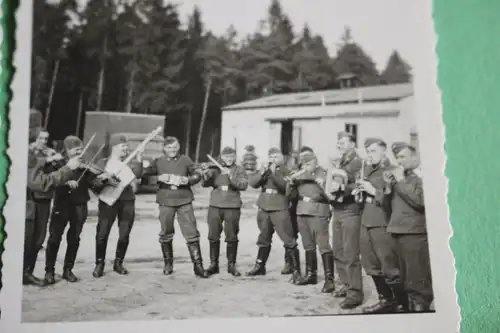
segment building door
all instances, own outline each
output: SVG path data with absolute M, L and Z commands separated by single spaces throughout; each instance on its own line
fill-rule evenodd
M 280 147 L 283 154 L 283 155 L 288 156 L 292 153 L 294 148 L 293 141 L 294 128 L 292 120 L 282 121 L 281 132 L 281 147 Z

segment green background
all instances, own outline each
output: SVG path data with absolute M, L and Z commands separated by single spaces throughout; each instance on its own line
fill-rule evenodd
M 456 284 L 462 316 L 460 333 L 492 333 L 500 331 L 500 268 L 496 268 L 500 261 L 500 234 L 498 206 L 500 202 L 499 191 L 496 157 L 499 151 L 500 135 L 500 23 L 500 0 L 435 0 L 434 5 L 435 28 L 438 35 L 437 53 L 439 58 L 438 83 L 442 91 L 443 116 L 446 128 L 445 148 L 448 156 L 446 174 L 450 181 L 448 199 L 454 235 L 451 240 L 451 246 L 456 258 L 457 279 Z M 9 159 L 5 154 L 6 145 L 8 85 L 12 71 L 10 67 L 10 53 L 14 46 L 12 39 L 8 41 L 8 35 L 12 35 L 12 13 L 15 7 L 15 1 L 3 0 L 3 13 L 2 74 L 0 78 L 0 105 L 2 126 L 0 130 L 0 184 L 5 183 Z M 3 186 L 0 192 L 0 205 L 4 204 L 6 196 Z

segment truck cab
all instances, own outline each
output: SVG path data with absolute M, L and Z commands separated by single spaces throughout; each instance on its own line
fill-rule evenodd
M 141 181 L 139 187 L 139 191 L 144 192 L 153 191 L 157 189 L 157 176 L 153 172 L 151 165 L 153 160 L 162 156 L 163 156 L 163 146 L 164 138 L 158 135 L 146 145 L 146 147 L 142 155 L 143 173 L 141 177 Z M 149 134 L 137 133 L 122 133 L 114 133 L 111 137 L 120 135 L 127 137 L 129 148 L 131 153 L 144 141 Z

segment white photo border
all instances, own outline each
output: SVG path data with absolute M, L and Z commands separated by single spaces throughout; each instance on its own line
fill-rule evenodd
M 454 258 L 449 246 L 449 239 L 452 234 L 447 205 L 447 179 L 444 174 L 446 158 L 444 150 L 444 127 L 442 119 L 440 91 L 437 86 L 437 57 L 435 53 L 436 36 L 432 19 L 432 0 L 418 1 L 409 1 L 406 6 L 413 6 L 414 21 L 408 23 L 411 28 L 406 37 L 412 39 L 419 54 L 416 64 L 412 64 L 415 75 L 414 87 L 417 123 L 421 155 L 432 270 L 436 312 L 427 314 L 371 315 L 357 315 L 310 317 L 218 319 L 183 320 L 128 322 L 40 323 L 33 324 L 22 323 L 22 269 L 24 236 L 25 192 L 27 169 L 27 155 L 30 100 L 30 75 L 32 42 L 33 0 L 22 0 L 16 14 L 16 48 L 14 58 L 15 72 L 12 85 L 13 97 L 9 110 L 10 130 L 8 136 L 8 153 L 11 163 L 7 184 L 8 199 L 4 208 L 5 224 L 7 236 L 3 258 L 3 288 L 0 293 L 0 305 L 2 312 L 0 331 L 9 332 L 66 333 L 119 331 L 125 333 L 142 331 L 155 332 L 199 332 L 213 326 L 218 333 L 233 332 L 236 327 L 239 332 L 272 332 L 285 331 L 290 333 L 319 330 L 329 327 L 337 332 L 356 333 L 382 331 L 387 333 L 398 332 L 429 332 L 434 331 L 454 333 L 458 331 L 460 316 L 455 289 L 455 277 Z

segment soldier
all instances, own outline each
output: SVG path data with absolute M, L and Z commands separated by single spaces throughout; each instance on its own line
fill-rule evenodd
M 71 179 L 64 184 L 55 189 L 54 203 L 49 226 L 49 238 L 47 242 L 46 253 L 45 282 L 50 285 L 55 283 L 55 264 L 57 259 L 57 255 L 65 228 L 69 221 L 69 228 L 67 234 L 67 246 L 63 269 L 63 273 L 62 277 L 69 282 L 77 282 L 78 278 L 72 272 L 79 246 L 80 240 L 80 235 L 84 224 L 87 218 L 88 209 L 87 204 L 90 199 L 89 193 L 89 189 L 102 186 L 107 175 L 103 174 L 98 177 L 91 173 L 78 168 L 78 170 L 73 171 Z M 80 156 L 82 152 L 83 144 L 79 138 L 74 136 L 67 136 L 63 142 L 66 156 L 70 159 L 76 156 Z
M 366 273 L 372 278 L 379 296 L 379 302 L 363 309 L 363 313 L 391 313 L 396 311 L 399 304 L 405 306 L 405 295 L 402 287 L 393 238 L 387 231 L 387 226 L 390 216 L 390 203 L 385 199 L 384 190 L 385 182 L 383 178 L 383 173 L 392 168 L 389 161 L 386 157 L 386 144 L 383 140 L 376 138 L 368 138 L 364 143 L 367 155 L 367 166 L 362 168 L 363 172 L 358 183 L 358 190 L 364 193 L 363 200 L 362 222 L 360 236 L 361 263 Z
M 243 156 L 242 155 L 242 160 L 241 164 L 244 169 L 250 174 L 255 172 L 257 169 L 257 162 L 258 158 L 255 152 L 255 147 L 252 145 L 248 145 L 244 147 L 245 151 L 245 152 Z
M 29 255 L 34 264 L 30 265 L 30 269 L 33 269 L 37 259 L 38 253 L 42 248 L 46 238 L 48 221 L 50 216 L 51 204 L 53 196 L 54 186 L 49 186 L 46 191 L 36 190 L 33 191 L 32 196 L 34 203 L 34 236 L 33 240 L 34 244 L 30 249 L 34 252 Z M 49 136 L 47 129 L 38 126 L 32 134 L 35 135 L 35 140 L 30 144 L 29 149 L 31 154 L 38 158 L 44 159 L 48 162 L 43 165 L 43 172 L 50 173 L 58 169 L 53 164 L 58 164 L 62 157 L 60 154 L 56 154 L 55 151 L 47 147 Z M 29 276 L 32 276 L 33 271 L 27 272 Z
M 118 219 L 119 236 L 116 248 L 113 271 L 121 275 L 128 275 L 128 270 L 122 265 L 128 248 L 130 235 L 135 219 L 135 192 L 138 185 L 137 183 L 142 174 L 142 163 L 140 163 L 141 156 L 138 153 L 137 161 L 131 161 L 130 166 L 137 178 L 131 183 L 127 185 L 116 202 L 111 206 L 100 200 L 98 206 L 98 222 L 96 232 L 96 263 L 93 275 L 96 279 L 104 276 L 105 260 L 109 236 L 113 225 L 116 219 Z M 125 160 L 129 153 L 128 138 L 123 135 L 112 136 L 110 142 L 111 152 L 110 156 L 99 161 L 98 166 L 104 170 L 109 162 L 117 161 L 121 162 Z M 96 188 L 97 192 L 101 189 Z
M 339 290 L 334 293 L 334 297 L 346 297 L 340 305 L 344 309 L 352 309 L 362 304 L 363 300 L 362 272 L 360 260 L 360 250 L 359 246 L 361 219 L 361 209 L 360 204 L 356 202 L 355 198 L 352 192 L 356 186 L 356 177 L 361 169 L 362 161 L 357 154 L 355 148 L 355 138 L 351 133 L 341 132 L 338 135 L 337 148 L 342 155 L 338 168 L 344 171 L 347 179 L 346 185 L 333 180 L 331 189 L 333 194 L 338 197 L 339 193 L 343 200 L 338 200 L 331 202 L 334 209 L 332 227 L 334 256 L 340 281 L 343 285 Z
M 257 260 L 253 269 L 247 273 L 248 276 L 265 275 L 267 271 L 265 267 L 271 248 L 272 237 L 275 230 L 284 244 L 287 263 L 291 269 L 292 281 L 294 283 L 300 278 L 300 263 L 299 252 L 290 216 L 288 199 L 286 194 L 287 190 L 287 184 L 286 177 L 290 174 L 288 169 L 284 164 L 283 156 L 279 149 L 275 148 L 271 148 L 268 153 L 269 159 L 269 164 L 262 167 L 261 171 L 250 178 L 250 185 L 255 189 L 261 188 L 261 193 L 257 202 L 258 207 L 257 222 L 260 233 L 257 242 L 259 248 L 258 253 Z
M 208 164 L 203 164 L 203 187 L 213 187 L 210 197 L 210 201 L 207 218 L 209 227 L 208 238 L 210 246 L 210 257 L 211 263 L 207 270 L 208 275 L 219 274 L 219 268 L 220 239 L 223 229 L 225 233 L 225 241 L 227 245 L 226 253 L 228 262 L 228 273 L 236 277 L 241 275 L 236 266 L 238 243 L 239 224 L 241 215 L 241 208 L 242 204 L 240 192 L 246 190 L 248 186 L 248 177 L 245 169 L 235 164 L 236 158 L 236 151 L 230 147 L 226 147 L 222 150 L 220 163 L 223 167 L 222 171 L 217 167 L 210 168 Z
M 173 274 L 173 248 L 172 243 L 174 235 L 174 221 L 176 214 L 178 219 L 181 231 L 186 241 L 194 267 L 194 274 L 199 277 L 207 279 L 208 275 L 204 269 L 199 240 L 200 236 L 192 204 L 194 198 L 191 186 L 197 184 L 201 179 L 201 174 L 191 159 L 187 156 L 179 154 L 180 146 L 178 139 L 169 135 L 164 141 L 164 156 L 154 160 L 151 167 L 154 173 L 158 174 L 159 187 L 156 201 L 159 205 L 161 230 L 159 235 L 159 239 L 164 260 L 164 265 L 163 274 L 168 275 Z
M 426 224 L 425 209 L 422 178 L 414 172 L 419 165 L 418 155 L 414 147 L 405 143 L 398 142 L 393 144 L 392 150 L 400 167 L 385 174 L 385 179 L 388 184 L 385 191 L 391 202 L 392 213 L 387 230 L 393 235 L 404 287 L 409 299 L 409 311 L 414 312 L 428 312 L 433 299 L 433 293 L 431 272 Z
M 297 285 L 302 285 L 317 284 L 317 252 L 316 248 L 318 247 L 322 257 L 325 277 L 324 285 L 321 291 L 324 293 L 330 293 L 334 291 L 334 280 L 333 271 L 334 265 L 332 249 L 329 242 L 329 231 L 328 233 L 330 213 L 329 197 L 325 191 L 326 179 L 326 170 L 319 166 L 315 154 L 311 152 L 304 152 L 301 157 L 302 161 L 302 167 L 305 172 L 291 176 L 291 186 L 296 187 L 298 193 L 299 201 L 297 206 L 298 226 L 305 252 L 306 260 L 306 275 L 296 282 Z
M 294 237 L 296 241 L 298 240 L 299 230 L 298 232 L 297 218 L 297 214 L 298 194 L 296 188 L 289 188 L 288 194 L 289 202 L 289 212 L 293 230 Z M 309 147 L 305 146 L 301 148 L 301 149 L 296 159 L 296 163 L 289 166 L 289 171 L 294 172 L 300 170 L 301 166 L 301 156 L 305 153 L 314 151 Z M 289 252 L 285 249 L 285 265 L 281 272 L 281 273 L 285 275 L 293 273 L 293 267 L 292 258 L 289 257 Z
M 40 237 L 40 230 L 36 218 L 36 203 L 33 196 L 34 191 L 41 192 L 48 192 L 50 189 L 63 184 L 70 180 L 74 170 L 80 167 L 80 156 L 76 156 L 68 160 L 65 166 L 57 170 L 47 174 L 44 170 L 47 164 L 52 162 L 57 156 L 48 157 L 48 158 L 37 157 L 31 150 L 28 157 L 28 170 L 26 207 L 24 256 L 23 285 L 30 285 L 45 286 L 44 281 L 34 276 L 33 273 L 40 245 L 39 241 Z

